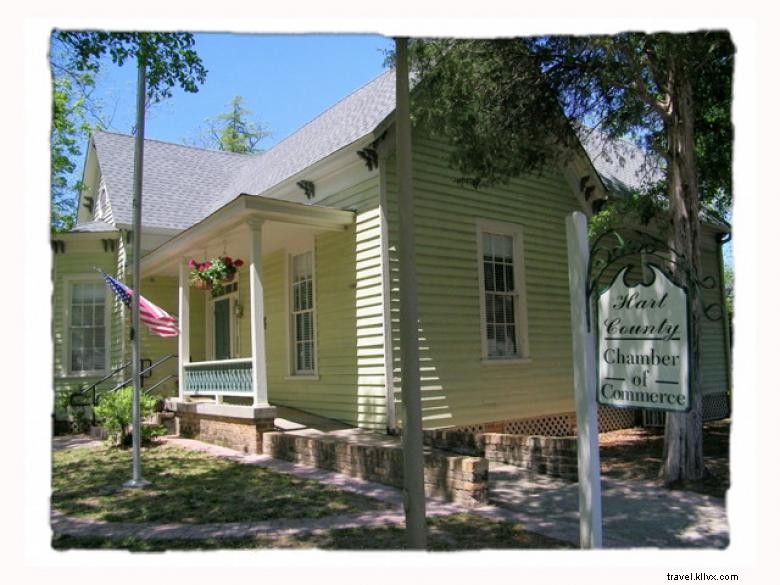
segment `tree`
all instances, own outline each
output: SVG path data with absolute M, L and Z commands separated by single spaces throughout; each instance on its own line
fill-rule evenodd
M 640 145 L 664 176 L 661 186 L 673 233 L 670 244 L 686 262 L 683 280 L 696 283 L 700 274 L 699 215 L 705 204 L 722 210 L 731 207 L 731 129 L 730 108 L 734 47 L 727 32 L 699 32 L 687 34 L 659 34 L 625 33 L 612 36 L 574 37 L 547 37 L 511 40 L 443 40 L 415 42 L 413 52 L 420 81 L 415 111 L 417 120 L 435 129 L 453 145 L 450 163 L 461 171 L 462 180 L 474 186 L 504 182 L 522 173 L 539 171 L 553 161 L 569 157 L 576 130 L 595 126 L 612 138 L 629 137 Z M 702 440 L 701 353 L 700 343 L 702 313 L 699 288 L 692 285 L 692 408 L 689 414 L 670 414 L 667 418 L 663 474 L 666 485 L 701 478 L 704 473 Z
M 148 101 L 155 103 L 171 95 L 172 88 L 177 84 L 189 92 L 196 92 L 199 84 L 205 80 L 206 71 L 193 48 L 193 35 L 184 33 L 118 33 L 99 31 L 55 31 L 52 35 L 52 52 L 53 96 L 51 146 L 52 152 L 51 169 L 52 231 L 68 231 L 75 221 L 76 207 L 80 183 L 71 179 L 82 153 L 81 144 L 93 129 L 107 126 L 99 105 L 90 97 L 106 55 L 117 65 L 123 65 L 127 59 L 133 59 L 141 52 L 145 52 L 149 68 Z
M 223 151 L 239 153 L 251 153 L 262 152 L 256 146 L 262 139 L 270 136 L 270 132 L 259 123 L 250 119 L 252 112 L 243 106 L 244 99 L 238 94 L 229 103 L 228 110 L 206 120 L 206 129 L 202 132 L 205 136 L 196 141 L 208 147 L 215 147 Z

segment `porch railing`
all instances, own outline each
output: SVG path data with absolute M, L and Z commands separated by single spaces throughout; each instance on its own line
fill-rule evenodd
M 221 395 L 250 396 L 252 392 L 252 362 L 251 358 L 234 359 L 196 362 L 184 364 L 184 393 L 192 395 Z

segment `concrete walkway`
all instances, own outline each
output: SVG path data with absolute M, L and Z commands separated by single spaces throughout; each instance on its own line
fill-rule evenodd
M 133 535 L 143 538 L 168 539 L 191 538 L 266 537 L 270 538 L 322 532 L 340 528 L 404 525 L 403 500 L 401 491 L 392 487 L 313 468 L 274 459 L 266 455 L 251 455 L 190 439 L 166 437 L 169 444 L 246 464 L 259 466 L 313 480 L 347 491 L 379 499 L 390 505 L 388 510 L 323 518 L 248 523 L 190 524 L 168 524 L 162 525 L 96 522 L 65 517 L 55 512 L 51 513 L 54 533 L 84 536 L 119 537 Z M 606 548 L 722 548 L 728 545 L 728 530 L 723 500 L 687 492 L 669 492 L 649 483 L 603 480 L 604 544 Z M 579 543 L 578 497 L 577 484 L 542 476 L 535 476 L 511 466 L 490 464 L 491 505 L 469 509 L 450 503 L 428 500 L 426 511 L 429 517 L 472 512 L 497 521 L 518 522 L 531 531 L 575 544 Z M 96 442 L 83 439 L 55 440 L 55 448 L 87 446 Z
M 602 478 L 602 501 L 604 548 L 725 548 L 729 544 L 728 525 L 724 500 L 710 496 L 684 491 L 669 491 L 650 482 L 624 481 Z M 499 508 L 516 512 L 524 518 L 523 522 L 528 529 L 552 536 L 549 531 L 554 531 L 557 538 L 578 543 L 579 527 L 579 507 L 578 484 L 528 472 L 512 466 L 491 463 L 489 471 L 490 502 Z

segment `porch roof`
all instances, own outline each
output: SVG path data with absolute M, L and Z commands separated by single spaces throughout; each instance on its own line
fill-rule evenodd
M 204 250 L 219 250 L 213 256 L 226 249 L 229 241 L 231 249 L 244 249 L 246 234 L 240 226 L 257 221 L 263 221 L 270 229 L 264 229 L 263 244 L 264 253 L 273 251 L 300 236 L 347 229 L 354 221 L 354 212 L 314 205 L 303 204 L 243 193 L 204 219 L 178 234 L 141 258 L 141 271 L 144 276 L 163 275 L 178 275 L 178 262 L 186 255 L 198 255 Z

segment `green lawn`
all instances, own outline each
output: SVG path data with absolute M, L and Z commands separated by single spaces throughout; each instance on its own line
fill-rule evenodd
M 263 468 L 219 459 L 202 453 L 162 445 L 143 449 L 142 455 L 142 477 L 152 482 L 151 488 L 130 490 L 122 488 L 122 484 L 132 477 L 132 453 L 128 450 L 97 448 L 58 449 L 53 451 L 52 490 L 52 507 L 69 516 L 113 522 L 163 522 L 196 523 L 259 521 L 278 519 L 315 518 L 339 514 L 348 514 L 387 508 L 386 504 L 371 498 L 342 491 L 317 482 L 275 472 Z
M 386 509 L 388 505 L 372 498 L 346 492 L 317 482 L 166 445 L 158 445 L 142 451 L 143 477 L 151 482 L 151 488 L 130 490 L 121 487 L 132 475 L 131 451 L 98 447 L 53 450 L 52 507 L 68 516 L 110 522 L 192 523 L 245 522 L 285 519 L 316 518 Z M 287 548 L 311 548 L 349 550 L 397 550 L 406 548 L 404 528 L 393 526 L 335 530 L 278 538 L 252 537 L 196 540 L 83 537 L 55 535 L 51 543 L 54 549 L 121 549 L 140 551 Z M 507 522 L 494 522 L 472 513 L 429 519 L 429 549 L 434 551 L 476 549 L 573 548 L 568 544 L 524 530 L 521 525 Z
M 58 550 L 81 549 L 120 549 L 141 552 L 159 552 L 171 550 L 263 549 L 268 548 L 315 548 L 329 550 L 401 550 L 406 548 L 404 528 L 388 527 L 331 530 L 323 534 L 312 534 L 274 539 L 249 537 L 245 538 L 189 540 L 142 540 L 134 537 L 112 540 L 97 538 L 60 536 L 53 539 L 52 546 Z M 428 550 L 435 551 L 475 550 L 482 549 L 575 549 L 573 545 L 524 530 L 519 524 L 491 521 L 473 514 L 459 514 L 452 516 L 434 518 L 429 520 Z

